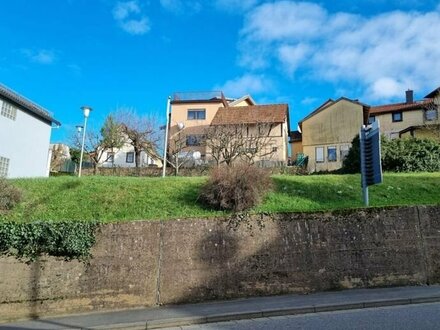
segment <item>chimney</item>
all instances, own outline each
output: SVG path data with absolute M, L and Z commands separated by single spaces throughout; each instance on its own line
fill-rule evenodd
M 406 103 L 409 104 L 414 102 L 413 91 L 414 90 L 407 90 L 406 93 Z

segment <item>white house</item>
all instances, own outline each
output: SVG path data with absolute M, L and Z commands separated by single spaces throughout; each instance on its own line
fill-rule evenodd
M 49 165 L 50 159 L 49 154 L 51 130 L 52 125 L 61 125 L 47 110 L 17 93 L 4 85 L 0 84 L 0 177 L 14 178 L 23 177 L 47 177 L 49 174 Z
M 119 149 L 115 149 L 114 151 L 109 150 L 105 151 L 99 163 L 98 167 L 126 167 L 131 168 L 136 167 L 135 160 L 135 155 L 133 146 L 126 142 L 123 147 Z M 153 166 L 162 167 L 162 162 L 159 156 L 150 154 L 142 150 L 140 157 L 140 166 L 143 167 Z

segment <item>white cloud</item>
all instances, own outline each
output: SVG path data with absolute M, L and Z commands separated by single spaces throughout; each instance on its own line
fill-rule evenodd
M 147 33 L 150 29 L 149 20 L 145 17 L 142 18 L 138 20 L 131 19 L 133 20 L 128 20 L 121 22 L 121 27 L 127 32 L 133 35 L 141 35 Z
M 26 49 L 22 49 L 21 52 L 24 55 L 30 60 L 35 63 L 47 65 L 52 64 L 56 59 L 55 51 L 43 49 L 37 50 Z
M 263 70 L 269 67 L 276 66 L 288 75 L 294 74 L 303 78 L 332 82 L 337 86 L 342 85 L 360 88 L 365 91 L 364 98 L 368 100 L 389 99 L 402 96 L 405 89 L 428 89 L 440 83 L 440 14 L 439 7 L 430 12 L 412 12 L 393 11 L 374 16 L 365 16 L 346 13 L 330 13 L 322 6 L 310 2 L 276 1 L 263 4 L 248 13 L 245 18 L 245 22 L 240 34 L 239 48 L 241 65 L 249 69 Z
M 222 85 L 214 87 L 215 90 L 222 90 L 227 97 L 232 97 L 237 98 L 247 94 L 257 94 L 267 92 L 273 88 L 273 84 L 271 80 L 266 78 L 264 75 L 244 74 L 244 75 L 228 81 Z
M 118 2 L 113 9 L 113 16 L 114 18 L 122 29 L 130 34 L 135 35 L 142 35 L 150 31 L 150 23 L 148 18 L 142 14 L 142 11 L 137 0 L 133 0 L 126 2 Z
M 163 8 L 167 10 L 176 14 L 191 14 L 199 12 L 202 8 L 201 2 L 194 0 L 160 0 L 160 3 Z
M 283 63 L 287 63 L 286 67 L 290 74 L 294 74 L 295 72 L 300 66 L 303 62 L 305 60 L 312 54 L 313 50 L 311 46 L 307 44 L 303 44 L 299 44 L 295 46 L 283 45 L 278 48 L 278 57 Z
M 129 1 L 127 2 L 118 2 L 114 8 L 113 11 L 113 17 L 117 20 L 123 20 L 127 18 L 130 14 L 139 14 L 141 10 L 137 2 L 138 1 Z

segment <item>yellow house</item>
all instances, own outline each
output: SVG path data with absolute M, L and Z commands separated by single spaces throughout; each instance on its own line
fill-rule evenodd
M 438 125 L 440 124 L 438 114 L 438 107 L 440 103 L 439 88 L 426 96 L 425 99 L 418 101 L 413 101 L 413 90 L 406 91 L 406 102 L 402 103 L 397 103 L 371 107 L 369 118 L 370 123 L 379 119 L 380 125 L 381 133 L 390 138 L 409 137 L 433 137 L 438 136 Z
M 350 148 L 353 138 L 358 134 L 361 127 L 367 120 L 368 116 L 369 106 L 358 101 L 342 97 L 336 100 L 329 99 L 319 107 L 299 122 L 299 131 L 290 132 L 290 140 L 293 152 L 302 153 L 309 158 L 307 168 L 309 172 L 332 171 L 342 168 L 342 163 Z
M 171 102 L 170 128 L 169 137 L 170 142 L 167 148 L 176 148 L 185 152 L 199 152 L 203 161 L 213 160 L 204 140 L 209 127 L 216 126 L 246 125 L 250 127 L 250 132 L 257 124 L 267 124 L 271 127 L 270 134 L 273 142 L 270 146 L 272 150 L 271 160 L 287 163 L 288 153 L 288 143 L 289 121 L 287 105 L 258 105 L 249 94 L 237 99 L 226 98 L 222 92 L 203 92 L 199 93 L 175 93 Z

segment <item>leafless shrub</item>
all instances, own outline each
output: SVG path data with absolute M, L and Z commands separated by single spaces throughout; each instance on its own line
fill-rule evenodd
M 242 164 L 235 167 L 223 166 L 212 169 L 208 182 L 201 190 L 200 200 L 205 204 L 216 209 L 225 210 L 231 210 L 238 212 L 252 208 L 260 203 L 265 193 L 271 188 L 272 182 L 268 171 L 246 164 Z
M 22 194 L 21 190 L 9 183 L 6 179 L 0 178 L 0 213 L 6 212 L 10 210 L 22 200 Z

